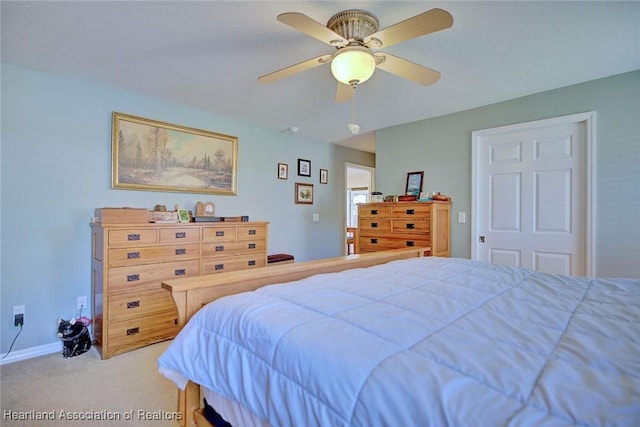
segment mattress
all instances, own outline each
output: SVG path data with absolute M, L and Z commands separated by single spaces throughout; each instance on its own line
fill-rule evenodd
M 462 259 L 425 257 L 399 261 L 373 267 L 319 275 L 291 283 L 266 286 L 257 290 L 216 300 L 196 313 L 158 360 L 159 370 L 183 389 L 189 379 L 241 405 L 258 418 L 276 426 L 369 426 L 392 425 L 415 426 L 640 426 L 640 280 L 625 279 L 597 279 L 568 277 Z

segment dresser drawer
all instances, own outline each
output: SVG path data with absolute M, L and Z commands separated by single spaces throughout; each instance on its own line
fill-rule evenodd
M 431 206 L 427 204 L 411 204 L 403 207 L 401 203 L 393 206 L 393 216 L 396 218 L 429 218 L 431 213 Z
M 266 240 L 266 226 L 262 225 L 239 225 L 237 228 L 237 240 Z
M 234 241 L 228 242 L 206 243 L 202 243 L 202 258 L 221 256 L 249 253 L 266 252 L 266 241 L 262 239 L 260 240 L 254 240 Z
M 110 294 L 126 291 L 141 291 L 147 289 L 160 289 L 160 282 L 167 279 L 198 276 L 199 270 L 199 260 L 191 260 L 189 261 L 155 264 L 149 264 L 126 267 L 115 267 L 108 270 L 109 290 Z
M 147 247 L 116 248 L 109 249 L 109 266 L 114 267 L 136 265 L 198 259 L 200 255 L 199 244 L 170 245 Z
M 108 242 L 109 246 L 132 246 L 148 244 L 154 244 L 158 242 L 158 233 L 157 229 L 137 229 L 134 228 L 130 229 L 126 229 L 108 230 Z
M 234 226 L 230 226 L 228 227 L 204 227 L 202 230 L 202 240 L 207 242 L 211 241 L 215 242 L 222 241 L 232 241 L 236 240 L 236 236 L 237 228 Z
M 429 219 L 422 219 L 417 218 L 413 219 L 394 219 L 392 229 L 393 232 L 418 232 L 427 233 L 430 229 L 430 223 Z
M 387 205 L 383 204 L 377 204 L 373 205 L 367 205 L 359 206 L 358 212 L 359 218 L 370 218 L 385 217 L 387 218 L 391 216 L 391 207 Z
M 164 289 L 108 296 L 108 321 L 119 321 L 132 318 L 145 316 L 175 309 L 175 305 L 170 292 Z
M 186 228 L 182 229 L 178 228 L 172 228 L 170 229 L 160 229 L 160 243 L 174 243 L 178 244 L 183 243 L 195 243 L 200 241 L 200 230 L 196 228 Z
M 377 251 L 413 247 L 430 247 L 430 239 L 426 236 L 417 236 L 407 236 L 404 238 L 398 238 L 397 236 L 391 237 L 375 237 L 371 236 L 361 238 L 359 242 L 360 249 L 364 251 Z
M 361 235 L 366 235 L 369 231 L 378 232 L 387 232 L 392 230 L 392 223 L 391 219 L 387 218 L 359 218 L 358 230 Z
M 177 322 L 177 311 L 175 316 L 168 316 L 167 314 L 148 316 L 119 322 L 109 323 L 106 328 L 106 334 L 108 345 L 108 357 L 150 344 L 173 338 L 175 337 L 179 330 Z
M 257 253 L 253 255 L 242 256 L 220 257 L 211 258 L 202 260 L 202 274 L 210 274 L 241 270 L 266 266 L 266 253 Z

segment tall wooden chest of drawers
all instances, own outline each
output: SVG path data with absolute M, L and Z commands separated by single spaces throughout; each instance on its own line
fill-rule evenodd
M 177 312 L 169 291 L 161 288 L 162 281 L 178 277 L 187 277 L 267 266 L 268 222 L 212 222 L 208 223 L 134 224 L 92 224 L 92 264 L 93 332 L 103 359 L 150 344 L 175 337 L 178 331 Z
M 433 202 L 390 202 L 362 204 L 358 205 L 358 235 L 356 251 L 361 253 L 417 246 L 431 247 L 426 255 L 447 257 L 451 255 L 450 243 L 450 202 Z

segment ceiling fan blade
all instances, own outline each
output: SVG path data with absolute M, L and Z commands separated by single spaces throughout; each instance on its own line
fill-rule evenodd
M 310 69 L 323 65 L 331 61 L 332 55 L 322 55 L 285 68 L 280 70 L 275 71 L 257 78 L 260 83 L 269 83 L 292 75 Z
M 287 12 L 277 16 L 277 20 L 311 36 L 329 45 L 337 47 L 346 46 L 349 42 L 341 36 L 330 29 L 326 26 L 316 21 L 301 13 L 295 12 Z
M 386 47 L 414 38 L 442 30 L 453 26 L 453 18 L 450 13 L 442 9 L 435 8 L 381 30 L 367 37 L 364 41 L 367 46 L 371 48 L 379 48 Z
M 347 102 L 351 100 L 353 96 L 354 90 L 350 85 L 343 84 L 338 82 L 336 91 L 335 102 L 340 103 Z
M 376 58 L 384 57 L 384 60 L 377 64 L 377 68 L 404 78 L 425 86 L 431 85 L 440 79 L 440 72 L 431 69 L 404 59 L 389 54 L 385 52 L 376 52 Z

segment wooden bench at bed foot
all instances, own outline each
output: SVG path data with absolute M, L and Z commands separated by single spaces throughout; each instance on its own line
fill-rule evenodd
M 294 262 L 294 256 L 289 254 L 281 253 L 277 254 L 268 255 L 268 266 L 287 264 L 295 263 Z

